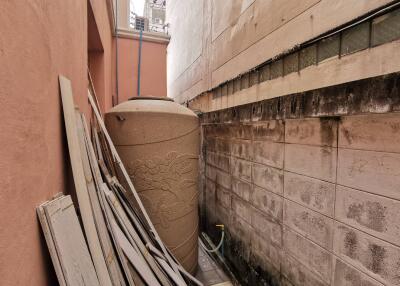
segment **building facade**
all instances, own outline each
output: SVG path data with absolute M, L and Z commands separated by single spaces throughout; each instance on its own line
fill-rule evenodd
M 167 32 L 165 24 L 166 2 L 166 0 L 146 0 L 144 10 L 144 17 L 148 19 L 149 19 L 149 30 L 153 32 L 165 33 Z
M 333 285 L 337 286 L 364 285 L 400 285 L 398 263 L 400 256 L 399 232 L 396 221 L 400 218 L 399 184 L 400 158 L 397 142 L 400 138 L 400 72 L 399 39 L 400 11 L 397 1 L 331 1 L 327 0 L 293 1 L 231 0 L 171 1 L 167 5 L 167 18 L 171 39 L 168 49 L 168 95 L 199 112 L 203 127 L 201 204 L 203 229 L 217 244 L 220 234 L 214 224 L 224 224 L 227 229 L 223 255 L 243 285 Z

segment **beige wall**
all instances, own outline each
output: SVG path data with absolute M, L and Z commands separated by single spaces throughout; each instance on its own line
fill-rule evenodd
M 0 24 L 1 28 L 0 47 L 0 133 L 0 186 L 0 281 L 0 285 L 57 285 L 47 248 L 36 215 L 36 207 L 59 192 L 70 193 L 72 185 L 70 181 L 68 155 L 63 123 L 58 80 L 58 75 L 62 74 L 71 79 L 75 102 L 82 111 L 89 113 L 87 97 L 88 38 L 88 3 L 91 3 L 95 21 L 94 30 L 90 28 L 89 33 L 99 39 L 96 54 L 92 56 L 93 74 L 96 85 L 103 87 L 99 92 L 102 108 L 107 110 L 111 105 L 112 83 L 111 66 L 111 46 L 112 36 L 106 0 L 76 1 L 53 0 L 45 1 L 0 1 Z
M 174 35 L 171 39 L 168 48 L 168 86 L 172 85 L 185 70 L 196 62 L 202 56 L 203 30 L 203 21 L 205 21 L 204 17 L 209 17 L 204 10 L 203 4 L 204 0 L 190 0 L 186 1 L 170 1 L 167 6 L 167 21 L 169 24 L 169 33 Z M 195 82 L 197 79 L 197 75 L 193 75 Z
M 334 1 L 326 0 L 289 1 L 240 0 L 220 1 L 216 0 L 190 1 L 182 6 L 178 0 L 170 0 L 167 6 L 167 21 L 170 25 L 171 41 L 168 51 L 168 95 L 176 98 L 181 102 L 194 97 L 205 91 L 250 69 L 298 45 L 369 12 L 392 1 L 386 0 L 367 1 L 347 0 Z M 321 85 L 316 84 L 311 88 L 326 86 L 326 82 L 321 78 Z M 362 73 L 354 80 L 369 77 Z M 358 66 L 354 71 L 359 73 L 360 69 Z M 396 65 L 396 70 L 400 70 L 400 66 Z M 378 65 L 385 65 L 380 61 Z M 187 7 L 190 3 L 191 9 Z M 306 86 L 304 89 L 311 89 Z

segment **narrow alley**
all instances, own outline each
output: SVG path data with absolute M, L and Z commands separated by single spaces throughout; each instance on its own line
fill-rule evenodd
M 113 286 L 143 285 L 165 286 L 400 286 L 400 0 L 130 0 L 0 0 L 0 185 L 0 286 L 86 285 Z

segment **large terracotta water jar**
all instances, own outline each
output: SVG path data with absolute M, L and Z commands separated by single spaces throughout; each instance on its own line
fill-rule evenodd
M 198 178 L 199 134 L 199 121 L 197 116 L 190 110 L 168 98 L 137 97 L 113 107 L 106 115 L 105 120 L 107 128 L 120 156 L 145 207 L 161 238 L 187 271 L 193 273 L 197 267 L 198 245 Z

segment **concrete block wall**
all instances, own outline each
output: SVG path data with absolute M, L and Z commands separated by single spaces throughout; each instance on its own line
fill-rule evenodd
M 267 61 L 272 60 L 304 43 L 372 13 L 396 1 L 390 0 L 360 1 L 356 0 L 305 0 L 301 1 L 279 0 L 231 0 L 227 1 L 215 0 L 169 0 L 167 7 L 167 20 L 171 37 L 167 55 L 168 61 L 168 96 L 181 103 L 197 98 L 191 103 L 194 108 L 209 111 L 293 93 L 399 71 L 399 62 L 396 57 L 387 56 L 396 53 L 400 45 L 394 43 L 378 48 L 374 48 L 372 53 L 366 50 L 370 42 L 373 47 L 399 38 L 398 27 L 398 15 L 379 17 L 371 28 L 371 35 L 378 34 L 369 39 L 368 23 L 343 32 L 341 39 L 336 35 L 325 40 L 317 47 L 312 45 L 296 54 L 277 61 L 266 69 L 259 69 L 263 83 L 259 88 L 244 92 L 238 91 L 253 87 L 254 79 L 247 73 Z M 220 93 L 215 87 L 221 85 L 221 97 L 217 101 L 208 96 L 210 89 L 212 94 Z M 232 93 L 232 88 L 237 95 L 229 102 L 224 102 L 224 95 Z M 230 86 L 223 85 L 230 80 Z M 339 57 L 339 47 L 342 51 Z
M 214 224 L 223 223 L 227 227 L 227 237 L 224 246 L 224 255 L 244 285 L 314 285 L 357 286 L 400 285 L 400 113 L 368 114 L 307 118 L 281 118 L 262 120 L 253 116 L 247 117 L 246 105 L 235 109 L 240 120 L 212 123 L 203 119 L 203 198 L 202 202 L 204 229 L 216 243 L 220 235 Z

